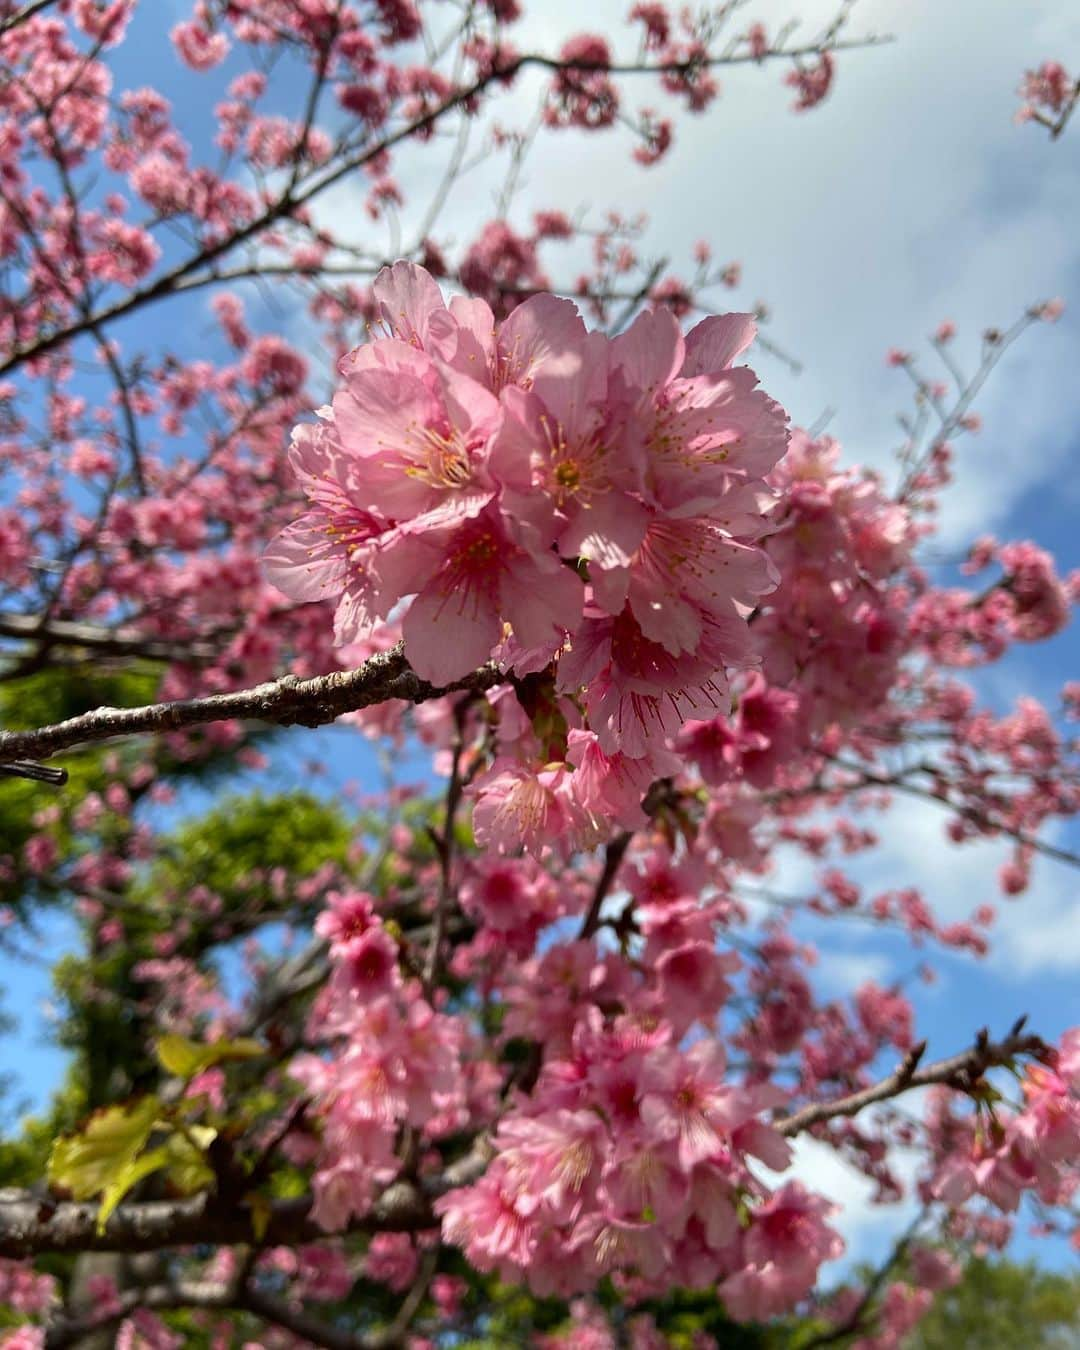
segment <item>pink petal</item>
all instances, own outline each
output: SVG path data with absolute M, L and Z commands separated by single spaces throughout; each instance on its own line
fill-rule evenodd
M 486 663 L 502 632 L 497 610 L 486 590 L 477 586 L 459 587 L 451 593 L 446 587 L 445 577 L 437 577 L 413 601 L 403 620 L 402 629 L 408 661 L 418 676 L 436 685 L 443 685 L 463 677 Z
M 346 389 L 335 395 L 333 402 L 335 423 L 343 445 L 351 452 L 369 455 L 378 451 L 399 450 L 415 445 L 417 429 L 444 423 L 445 413 L 428 382 L 422 379 L 420 370 L 403 367 L 398 369 L 366 368 L 351 375 Z M 420 361 L 427 361 L 416 352 Z
M 453 425 L 470 433 L 472 438 L 485 441 L 497 431 L 501 418 L 501 410 L 498 399 L 482 384 L 477 379 L 450 366 L 440 364 L 439 371 L 441 376 L 443 397 L 447 413 Z
M 581 367 L 587 331 L 574 302 L 549 295 L 536 295 L 519 305 L 501 326 L 497 342 L 500 384 L 533 388 L 542 399 L 552 385 L 575 377 Z
M 614 339 L 611 344 L 613 369 L 617 369 L 632 388 L 641 391 L 653 391 L 662 387 L 673 377 L 683 363 L 684 342 L 677 320 L 669 309 L 641 312 L 627 331 Z
M 524 555 L 511 563 L 501 582 L 502 608 L 504 617 L 511 623 L 515 637 L 526 649 L 552 644 L 553 653 L 562 644 L 566 633 L 576 627 L 581 617 L 584 589 L 581 579 L 568 567 L 558 564 L 541 567 Z
M 449 303 L 449 312 L 457 327 L 457 345 L 451 359 L 457 369 L 479 381 L 489 381 L 495 350 L 495 320 L 489 305 L 483 299 L 454 296 Z
M 653 584 L 653 578 L 646 576 L 633 576 L 629 590 L 629 603 L 642 634 L 675 655 L 695 650 L 700 640 L 702 629 L 700 611 L 689 599 L 666 588 L 661 584 Z
M 348 587 L 342 595 L 335 614 L 334 626 L 335 646 L 343 646 L 369 637 L 385 615 L 385 610 L 379 605 L 376 591 L 368 578 L 360 577 L 351 581 Z
M 372 291 L 379 308 L 380 316 L 396 337 L 408 342 L 418 339 L 422 341 L 427 332 L 431 316 L 438 311 L 445 311 L 445 305 L 438 285 L 426 270 L 412 263 L 400 261 L 379 271 L 372 285 Z
M 327 534 L 328 521 L 324 513 L 317 511 L 308 513 L 288 526 L 270 543 L 263 556 L 263 568 L 268 580 L 286 595 L 297 601 L 320 601 L 340 594 L 348 578 L 348 565 L 344 549 Z
M 543 385 L 542 401 L 547 411 L 559 424 L 567 441 L 573 443 L 590 435 L 602 413 L 608 385 L 608 340 L 603 333 L 588 332 L 583 343 L 580 360 L 568 356 L 550 376 L 541 379 L 539 372 L 533 383 Z
M 752 343 L 757 333 L 757 325 L 753 315 L 732 313 L 720 316 L 709 316 L 696 325 L 686 337 L 686 358 L 680 372 L 683 377 L 712 373 L 728 368 Z
M 407 525 L 388 531 L 380 537 L 371 561 L 371 571 L 377 579 L 387 612 L 404 597 L 418 593 L 438 570 L 445 559 L 445 536 L 444 532 L 414 533 L 412 521 Z
M 602 568 L 627 567 L 643 539 L 651 516 L 647 509 L 626 494 L 611 492 L 595 498 L 587 504 L 570 508 L 570 520 L 558 539 L 559 552 L 566 557 L 582 557 L 596 563 Z

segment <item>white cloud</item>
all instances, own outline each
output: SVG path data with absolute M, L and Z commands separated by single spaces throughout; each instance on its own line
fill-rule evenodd
M 886 983 L 890 977 L 892 964 L 884 954 L 877 952 L 850 950 L 840 950 L 826 947 L 821 950 L 815 969 L 819 979 L 830 994 L 850 995 L 852 991 L 867 982 Z
M 1036 865 L 1034 882 L 1029 891 L 1014 901 L 1003 901 L 999 909 L 999 919 L 993 931 L 993 948 L 991 963 L 1004 976 L 1017 981 L 1039 974 L 1068 973 L 1080 970 L 1080 888 L 1076 885 L 1075 874 L 1052 862 L 1038 860 Z

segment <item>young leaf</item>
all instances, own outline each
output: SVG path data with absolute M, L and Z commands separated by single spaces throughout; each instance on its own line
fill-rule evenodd
M 135 1157 L 120 1169 L 104 1189 L 96 1222 L 98 1234 L 103 1232 L 110 1216 L 126 1193 L 141 1179 L 166 1165 L 170 1159 L 167 1149 L 161 1146 Z
M 205 1158 L 205 1151 L 217 1136 L 217 1131 L 210 1127 L 192 1125 L 183 1132 L 177 1132 L 170 1136 L 164 1148 L 167 1168 L 166 1177 L 170 1184 L 183 1195 L 190 1195 L 215 1183 L 215 1173 Z
M 48 1165 L 47 1179 L 54 1188 L 69 1191 L 76 1200 L 84 1200 L 100 1194 L 110 1187 L 136 1157 L 147 1142 L 162 1107 L 157 1096 L 148 1096 L 129 1103 L 102 1109 L 91 1116 L 79 1133 L 58 1139 L 53 1146 Z
M 171 1034 L 158 1038 L 155 1047 L 156 1057 L 160 1065 L 169 1073 L 180 1078 L 189 1079 L 209 1068 L 223 1062 L 255 1058 L 265 1053 L 263 1046 L 253 1039 L 222 1040 L 210 1043 L 202 1044 L 179 1035 Z

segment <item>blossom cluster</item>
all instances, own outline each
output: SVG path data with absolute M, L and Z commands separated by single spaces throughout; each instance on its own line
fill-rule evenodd
M 1051 555 L 1031 542 L 1021 541 L 1003 544 L 984 536 L 973 545 L 963 571 L 974 575 L 997 563 L 1002 575 L 977 597 L 960 588 L 939 589 L 917 599 L 911 610 L 910 629 L 913 637 L 943 665 L 969 666 L 1000 658 L 1014 642 L 1043 641 L 1061 631 L 1068 622 L 1071 607 L 1080 593 L 1080 571 L 1059 578 Z
M 406 655 L 419 676 L 441 686 L 492 660 L 519 677 L 553 666 L 557 688 L 575 702 L 602 755 L 647 761 L 693 710 L 727 708 L 729 668 L 754 664 L 746 617 L 775 584 L 775 573 L 757 541 L 769 524 L 766 479 L 786 447 L 785 414 L 761 391 L 751 370 L 733 364 L 754 338 L 754 322 L 741 314 L 706 319 L 684 337 L 668 310 L 644 313 L 618 338 L 587 331 L 572 303 L 545 295 L 529 298 L 499 325 L 484 301 L 453 298 L 447 306 L 430 275 L 403 262 L 380 274 L 373 286 L 385 335 L 350 353 L 341 364 L 342 387 L 316 423 L 297 428 L 291 457 L 311 509 L 281 534 L 265 556 L 269 577 L 296 600 L 337 599 L 335 633 L 341 644 L 366 639 L 408 598 L 402 624 Z
M 1024 1100 L 1013 1109 L 996 1106 L 997 1093 L 989 1093 L 984 1109 L 963 1118 L 953 1113 L 951 1100 L 939 1093 L 931 1115 L 931 1138 L 940 1158 L 927 1187 L 931 1197 L 958 1208 L 975 1196 L 983 1197 L 1002 1212 L 1015 1212 L 1025 1191 L 1033 1191 L 1045 1205 L 1070 1204 L 1078 1186 L 1074 1163 L 1080 1152 L 1080 1028 L 1066 1032 L 1058 1048 L 1047 1057 L 1049 1062 L 1029 1064 L 1020 1082 Z
M 751 1158 L 782 1171 L 791 1160 L 787 1143 L 757 1115 L 784 1098 L 772 1085 L 740 1086 L 730 1080 L 720 1046 L 707 1039 L 681 1050 L 672 1041 L 670 1026 L 632 1017 L 618 1018 L 608 1027 L 596 1016 L 575 1035 L 572 1059 L 548 1061 L 531 1099 L 503 1117 L 495 1137 L 496 1158 L 477 1184 L 451 1192 L 437 1203 L 445 1239 L 463 1246 L 472 1265 L 514 1282 L 525 1278 L 537 1293 L 564 1296 L 593 1288 L 604 1275 L 636 1276 L 638 1291 L 666 1289 L 674 1272 L 687 1288 L 718 1288 L 733 1316 L 761 1320 L 788 1308 L 813 1287 L 819 1266 L 842 1251 L 840 1237 L 824 1223 L 834 1208 L 793 1181 L 771 1195 L 747 1164 Z
M 1046 60 L 1036 69 L 1026 71 L 1018 91 L 1023 102 L 1016 115 L 1017 122 L 1040 120 L 1054 127 L 1077 99 L 1080 84 L 1058 60 Z
M 815 440 L 802 431 L 794 433 L 789 452 L 771 479 L 782 495 L 781 520 L 765 546 L 783 582 L 764 616 L 754 625 L 768 681 L 783 688 L 792 685 L 799 691 L 802 717 L 814 727 L 851 724 L 882 703 L 895 679 L 905 634 L 904 596 L 895 589 L 895 579 L 910 557 L 917 533 L 907 510 L 887 496 L 873 476 L 840 469 L 838 443 L 827 437 Z
M 360 891 L 333 893 L 317 924 L 317 932 L 329 941 L 333 972 L 312 1010 L 310 1040 L 341 1047 L 331 1060 L 310 1053 L 294 1057 L 289 1071 L 318 1104 L 319 1144 L 302 1136 L 290 1141 L 294 1161 L 317 1161 L 313 1179 L 313 1218 L 328 1231 L 342 1231 L 351 1217 L 365 1212 L 377 1190 L 394 1179 L 402 1163 L 395 1151 L 401 1127 L 411 1127 L 426 1141 L 451 1133 L 466 1122 L 467 1085 L 461 1066 L 463 1030 L 460 1020 L 434 1011 L 416 980 L 402 980 L 396 944 L 375 912 L 371 896 Z
M 819 1267 L 843 1246 L 826 1221 L 833 1207 L 791 1180 L 773 1193 L 758 1174 L 761 1165 L 782 1173 L 792 1160 L 788 1144 L 765 1118 L 788 1094 L 765 1078 L 743 1079 L 731 1073 L 715 1029 L 742 963 L 735 953 L 716 950 L 714 928 L 720 911 L 690 892 L 700 874 L 671 868 L 658 853 L 624 871 L 642 937 L 641 962 L 599 950 L 594 941 L 558 942 L 528 961 L 530 909 L 546 921 L 579 908 L 585 893 L 570 882 L 560 889 L 534 860 L 475 859 L 462 884 L 462 907 L 499 939 L 458 948 L 455 974 L 484 983 L 483 967 L 504 1005 L 501 1041 L 535 1045 L 539 1066 L 536 1084 L 499 1102 L 500 1077 L 463 1013 L 433 1012 L 369 893 L 335 892 L 316 926 L 330 947 L 333 974 L 313 1009 L 308 1038 L 334 1049 L 330 1056 L 297 1055 L 288 1070 L 312 1098 L 316 1134 L 294 1133 L 286 1144 L 293 1162 L 313 1164 L 314 1218 L 332 1233 L 362 1215 L 402 1166 L 398 1132 L 406 1126 L 426 1149 L 457 1133 L 490 1128 L 495 1159 L 480 1178 L 436 1201 L 444 1240 L 461 1246 L 473 1266 L 560 1296 L 593 1289 L 609 1273 L 661 1292 L 674 1276 L 693 1288 L 717 1286 L 735 1317 L 763 1318 L 788 1308 L 813 1287 Z M 371 1257 L 389 1280 L 411 1255 L 386 1241 Z

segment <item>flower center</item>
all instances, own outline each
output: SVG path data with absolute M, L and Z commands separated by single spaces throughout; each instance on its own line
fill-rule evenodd
M 686 1083 L 678 1089 L 675 1095 L 675 1102 L 680 1111 L 689 1112 L 699 1109 L 700 1105 L 699 1096 L 694 1085 L 690 1083 Z
M 481 567 L 491 562 L 498 556 L 499 550 L 498 544 L 492 533 L 484 532 L 473 538 L 462 550 L 462 557 L 468 564 Z
M 565 460 L 556 467 L 554 477 L 558 486 L 567 491 L 573 492 L 581 483 L 581 472 L 577 463 L 572 460 Z
M 448 435 L 430 427 L 423 427 L 419 431 L 421 458 L 406 469 L 407 475 L 418 479 L 433 487 L 448 489 L 458 489 L 468 486 L 472 479 L 472 467 L 467 448 L 458 433 L 451 431 Z

